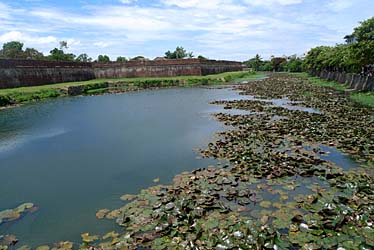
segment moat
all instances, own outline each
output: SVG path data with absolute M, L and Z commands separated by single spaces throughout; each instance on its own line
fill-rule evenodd
M 137 193 L 143 188 L 150 186 L 155 178 L 160 178 L 160 183 L 169 183 L 177 173 L 218 163 L 214 160 L 197 159 L 198 155 L 193 149 L 206 146 L 215 132 L 223 129 L 223 124 L 215 120 L 211 113 L 220 111 L 224 108 L 208 103 L 213 100 L 238 97 L 238 92 L 228 89 L 176 88 L 122 94 L 90 97 L 66 98 L 29 105 L 0 112 L 0 205 L 0 210 L 15 207 L 24 202 L 32 202 L 38 207 L 37 211 L 18 220 L 0 225 L 0 234 L 14 234 L 21 239 L 20 244 L 27 244 L 33 246 L 64 240 L 80 242 L 80 234 L 88 231 L 92 233 L 103 233 L 116 229 L 114 221 L 96 220 L 95 213 L 102 208 L 112 209 L 125 204 L 118 199 L 124 193 Z

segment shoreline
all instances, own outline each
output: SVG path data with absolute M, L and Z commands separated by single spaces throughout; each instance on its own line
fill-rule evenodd
M 106 94 L 125 93 L 131 91 L 139 91 L 145 89 L 177 87 L 201 86 L 216 85 L 233 82 L 239 80 L 256 80 L 263 77 L 265 75 L 248 72 L 229 72 L 226 73 L 201 77 L 196 77 L 156 78 L 132 79 L 112 79 L 110 80 L 106 79 L 90 81 L 78 83 L 68 83 L 48 85 L 37 87 L 31 87 L 15 89 L 4 89 L 0 91 L 0 110 L 9 109 L 31 103 L 37 102 L 42 100 L 46 100 L 69 96 L 90 96 Z M 9 105 L 1 104 L 8 101 Z

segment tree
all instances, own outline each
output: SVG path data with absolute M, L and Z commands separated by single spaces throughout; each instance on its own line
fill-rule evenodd
M 370 64 L 374 64 L 374 17 L 360 23 L 360 26 L 356 27 L 352 35 L 355 39 L 356 43 L 353 43 L 353 54 L 357 62 L 359 67 L 363 67 Z
M 243 62 L 250 68 L 251 68 L 256 71 L 260 71 L 259 70 L 263 62 L 262 63 L 262 59 L 260 55 L 258 54 L 257 53 L 255 57 L 248 60 L 249 61 Z
M 63 50 L 56 48 L 54 48 L 54 49 L 50 51 L 50 55 L 48 57 L 49 60 L 56 61 L 74 61 L 74 60 L 76 56 L 75 55 L 71 53 L 65 54 Z
M 116 60 L 116 62 L 127 62 L 128 60 L 126 57 L 118 56 Z
M 207 60 L 209 59 L 201 55 L 200 55 L 196 58 L 203 60 Z
M 42 52 L 40 52 L 37 50 L 33 48 L 26 48 L 26 50 L 24 52 L 24 58 L 32 60 L 43 60 L 44 58 L 44 56 Z
M 311 49 L 308 53 L 305 59 L 305 65 L 307 70 L 322 70 L 341 71 L 357 73 L 362 72 L 363 69 L 369 65 L 374 64 L 374 17 L 362 22 L 361 22 L 359 26 L 354 29 L 353 33 L 345 36 L 346 44 L 339 44 L 333 47 L 321 46 Z
M 179 46 L 174 50 L 176 51 L 173 52 L 169 51 L 165 52 L 165 58 L 170 59 L 182 59 L 187 57 L 192 58 L 193 58 L 193 52 L 187 52 L 183 47 Z
M 271 62 L 272 61 L 264 61 L 260 67 L 259 70 L 262 71 L 273 71 L 273 66 Z
M 91 62 L 92 60 L 92 58 L 91 58 L 85 53 L 81 54 L 76 58 L 77 63 L 78 62 Z
M 282 66 L 284 71 L 293 72 L 302 72 L 303 68 L 303 60 L 295 55 L 291 55 L 293 56 L 288 57 L 286 62 L 284 62 Z
M 150 59 L 143 57 L 145 56 L 137 56 L 135 57 L 130 59 L 130 61 L 138 61 L 136 60 L 140 61 L 139 60 L 141 61 L 148 60 Z
M 67 41 L 61 41 L 59 42 L 60 46 L 60 50 L 63 50 L 64 48 L 67 49 L 69 48 L 68 45 Z
M 282 66 L 287 60 L 286 58 L 282 57 L 272 57 L 271 59 L 271 63 L 274 71 L 278 72 L 279 71 L 283 71 L 283 67 Z
M 23 58 L 23 48 L 24 44 L 18 41 L 10 41 L 12 42 L 5 43 L 3 44 L 2 55 L 5 58 L 16 59 Z
M 110 60 L 109 56 L 105 55 L 99 55 L 97 60 L 98 62 L 102 62 L 107 63 L 105 62 L 110 62 Z

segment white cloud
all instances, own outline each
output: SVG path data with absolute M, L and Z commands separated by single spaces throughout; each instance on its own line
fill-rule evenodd
M 111 45 L 109 44 L 111 43 L 105 42 L 101 42 L 103 41 L 99 42 L 96 42 L 92 44 L 95 46 L 101 48 L 105 48 Z
M 162 3 L 169 6 L 176 6 L 182 8 L 194 8 L 213 9 L 219 7 L 219 6 L 231 4 L 233 2 L 230 0 L 203 0 L 205 1 L 197 0 L 186 0 L 182 1 L 178 0 L 162 0 Z
M 2 19 L 6 19 L 10 17 L 10 10 L 8 6 L 3 3 L 0 2 L 0 20 Z
M 244 0 L 247 4 L 255 6 L 264 6 L 281 5 L 285 6 L 289 5 L 300 4 L 304 1 L 302 0 Z
M 279 55 L 286 53 L 303 53 L 313 45 L 326 44 L 330 45 L 335 38 L 348 34 L 357 23 L 369 15 L 374 3 L 370 0 L 358 0 L 351 6 L 353 0 L 315 0 L 203 0 L 118 0 L 116 4 L 104 4 L 105 0 L 95 5 L 82 5 L 81 2 L 88 3 L 92 1 L 78 1 L 75 9 L 53 8 L 43 5 L 44 0 L 35 5 L 25 6 L 18 9 L 10 1 L 8 5 L 0 3 L 0 41 L 11 40 L 21 40 L 29 46 L 49 50 L 58 45 L 58 41 L 67 40 L 71 51 L 77 54 L 88 53 L 92 56 L 105 53 L 112 57 L 120 55 L 126 56 L 142 54 L 153 58 L 178 45 L 182 45 L 188 50 L 198 52 L 212 58 L 243 59 L 258 52 L 264 55 L 274 54 Z M 348 7 L 353 8 L 351 13 L 337 11 Z
M 57 43 L 58 39 L 56 37 L 52 36 L 33 36 L 17 31 L 11 31 L 0 35 L 0 42 L 5 43 L 5 42 L 16 41 L 20 41 L 28 44 L 35 45 L 43 45 Z
M 136 2 L 139 0 L 119 0 L 121 3 L 126 4 L 131 4 Z
M 354 4 L 354 1 L 350 0 L 332 0 L 328 3 L 328 7 L 334 11 L 338 11 L 337 12 L 341 11 L 350 7 Z

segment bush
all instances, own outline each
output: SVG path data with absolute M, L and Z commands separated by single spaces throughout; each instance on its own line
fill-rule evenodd
M 13 100 L 8 96 L 2 95 L 0 95 L 0 106 L 6 106 L 14 104 Z

